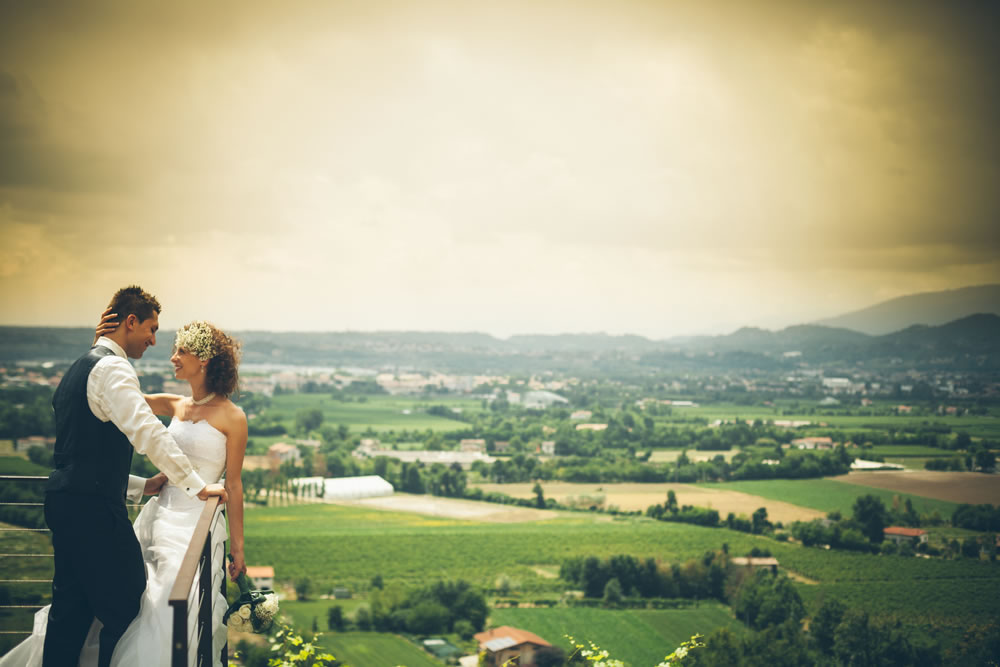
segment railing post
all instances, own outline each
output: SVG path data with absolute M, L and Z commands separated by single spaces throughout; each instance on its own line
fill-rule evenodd
M 200 561 L 200 570 L 199 593 L 200 597 L 199 612 L 199 642 L 197 663 L 206 666 L 212 664 L 213 629 L 212 624 L 212 613 L 213 591 L 211 583 L 212 578 L 211 555 L 211 531 L 204 539 Z

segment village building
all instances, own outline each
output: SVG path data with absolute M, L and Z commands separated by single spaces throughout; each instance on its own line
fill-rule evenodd
M 532 667 L 536 666 L 535 653 L 540 648 L 553 646 L 551 644 L 533 633 L 509 626 L 503 626 L 475 634 L 474 637 L 479 644 L 480 652 L 486 651 L 485 660 L 482 664 L 488 667 L 498 667 L 508 664 L 516 664 L 522 667 Z
M 246 575 L 252 584 L 253 588 L 258 589 L 273 589 L 275 573 L 273 566 L 248 566 L 246 570 Z
M 271 463 L 273 469 L 277 469 L 282 463 L 291 462 L 297 465 L 301 462 L 301 454 L 297 445 L 280 442 L 271 445 L 268 449 L 268 457 Z
M 928 540 L 928 533 L 924 529 L 896 526 L 889 526 L 883 530 L 884 539 L 893 541 L 897 544 L 904 542 L 915 542 L 926 543 Z

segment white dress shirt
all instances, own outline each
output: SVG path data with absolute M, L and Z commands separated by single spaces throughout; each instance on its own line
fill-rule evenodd
M 164 426 L 154 414 L 142 395 L 137 375 L 122 348 L 114 340 L 101 336 L 95 344 L 111 349 L 115 354 L 102 357 L 95 365 L 88 376 L 87 397 L 89 406 L 94 415 L 103 422 L 110 421 L 124 433 L 138 453 L 146 455 L 155 466 L 167 476 L 171 483 L 184 490 L 190 496 L 196 496 L 206 485 Z M 129 475 L 127 497 L 135 502 L 141 499 L 146 478 Z

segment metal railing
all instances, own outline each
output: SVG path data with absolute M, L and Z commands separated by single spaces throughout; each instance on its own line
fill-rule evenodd
M 221 593 L 225 598 L 227 579 L 225 572 L 225 547 L 222 541 L 212 554 L 212 535 L 218 528 L 223 514 L 218 497 L 211 497 L 205 504 L 183 560 L 169 598 L 169 604 L 173 611 L 173 635 L 171 641 L 171 667 L 212 665 L 213 602 L 215 597 L 212 593 L 212 561 L 219 563 L 222 570 Z M 9 553 L 0 541 L 0 558 L 10 564 L 13 558 L 38 559 L 46 560 L 51 564 L 53 553 L 21 552 Z M 0 571 L 0 584 L 37 585 L 46 584 L 51 587 L 51 565 L 47 569 L 48 578 L 7 578 L 5 571 Z M 0 475 L 0 484 L 23 483 L 42 487 L 47 480 L 48 476 Z M 34 528 L 11 526 L 0 526 L 0 535 L 24 533 L 50 533 L 49 528 Z M 42 608 L 43 604 L 0 604 L 0 610 L 12 610 L 34 612 Z M 26 636 L 32 634 L 32 623 L 28 621 L 24 629 L 0 629 L 0 635 L 17 635 Z M 44 501 L 34 502 L 12 502 L 0 501 L 0 506 L 44 508 Z M 222 648 L 222 665 L 228 665 L 228 644 Z M 11 596 L 14 601 L 28 596 L 17 593 Z M 193 620 L 190 613 L 197 609 L 197 615 Z M 128 505 L 133 509 L 139 505 Z
M 10 578 L 11 570 L 5 567 L 0 571 L 0 585 L 6 586 L 11 593 L 11 602 L 23 602 L 25 598 L 39 598 L 43 596 L 27 595 L 22 592 L 25 588 L 38 587 L 43 584 L 51 585 L 52 562 L 53 554 L 38 552 L 11 552 L 11 542 L 1 538 L 8 535 L 39 533 L 49 534 L 48 528 L 33 528 L 7 525 L 0 527 L 0 559 L 7 564 L 14 564 L 16 559 L 29 559 L 35 563 L 42 561 L 47 563 L 45 578 L 32 577 Z M 0 475 L 0 484 L 24 484 L 42 488 L 48 476 L 9 475 Z M 0 610 L 10 610 L 15 614 L 32 615 L 42 608 L 42 604 L 25 604 L 9 603 L 0 605 Z M 0 506 L 24 508 L 37 508 L 40 513 L 44 503 L 39 500 L 39 502 L 0 501 Z M 25 620 L 26 629 L 14 629 L 7 627 L 0 628 L 0 635 L 15 635 L 26 636 L 32 633 L 32 621 Z M 11 569 L 19 570 L 20 566 Z
M 212 554 L 212 535 L 216 530 L 223 512 L 217 510 L 220 504 L 218 497 L 210 497 L 206 502 L 182 562 L 169 597 L 169 603 L 173 612 L 171 647 L 171 667 L 183 667 L 192 665 L 199 667 L 213 664 L 213 619 L 212 562 L 214 555 L 222 565 L 223 571 L 221 587 L 224 596 L 226 584 L 224 550 L 216 555 Z M 228 664 L 228 644 L 222 648 L 222 665 Z M 191 614 L 197 612 L 193 624 Z

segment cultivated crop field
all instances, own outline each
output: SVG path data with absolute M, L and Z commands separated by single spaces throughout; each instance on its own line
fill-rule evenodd
M 965 559 L 956 561 L 862 554 L 805 547 L 733 531 L 635 518 L 610 520 L 605 516 L 574 512 L 552 520 L 507 524 L 460 520 L 333 505 L 306 505 L 253 509 L 247 512 L 247 555 L 252 564 L 274 564 L 278 581 L 288 582 L 310 576 L 316 595 L 343 584 L 355 591 L 365 591 L 374 575 L 381 574 L 388 585 L 420 586 L 438 579 L 461 578 L 490 591 L 501 574 L 513 581 L 513 597 L 560 596 L 567 585 L 551 575 L 567 557 L 593 555 L 603 558 L 627 553 L 638 558 L 653 557 L 666 562 L 680 562 L 728 544 L 731 555 L 744 555 L 754 546 L 770 550 L 784 569 L 817 582 L 799 586 L 812 612 L 825 599 L 831 596 L 922 627 L 932 625 L 953 636 L 963 626 L 1000 616 L 1000 571 L 995 563 Z M 841 483 L 820 480 L 837 488 Z
M 766 507 L 770 520 L 786 522 L 798 520 L 805 521 L 823 517 L 825 512 L 792 504 L 772 497 L 768 498 L 731 488 L 728 484 L 715 484 L 699 486 L 690 484 L 676 484 L 608 483 L 598 484 L 551 482 L 541 482 L 544 496 L 564 503 L 568 498 L 584 495 L 605 497 L 605 506 L 614 506 L 627 511 L 644 511 L 651 505 L 665 502 L 669 490 L 674 490 L 679 504 L 707 507 L 717 510 L 724 519 L 729 512 L 749 516 L 760 507 Z M 494 491 L 520 498 L 534 498 L 533 483 L 517 483 L 513 484 L 474 484 L 485 491 Z
M 398 635 L 384 633 L 352 632 L 335 633 L 331 632 L 321 637 L 318 644 L 331 653 L 339 660 L 354 667 L 373 666 L 439 667 L 444 664 L 433 658 L 420 648 Z
M 481 409 L 481 402 L 472 399 L 436 398 L 430 400 L 414 398 L 375 395 L 368 397 L 366 402 L 349 401 L 339 401 L 326 394 L 284 394 L 273 397 L 271 405 L 267 410 L 267 415 L 293 424 L 297 411 L 316 408 L 322 410 L 325 424 L 345 424 L 354 432 L 361 432 L 369 428 L 378 431 L 407 429 L 443 431 L 459 429 L 467 426 L 462 422 L 425 413 L 428 406 L 442 404 L 450 407 L 476 411 Z
M 866 487 L 870 493 L 872 489 L 879 489 L 903 495 L 908 494 L 916 494 L 953 503 L 986 504 L 1000 504 L 1000 475 L 964 472 L 927 471 L 900 473 L 874 471 L 861 473 L 853 472 L 847 475 L 830 478 L 837 482 Z
M 857 482 L 875 473 L 853 473 L 849 476 L 827 479 L 790 480 L 744 480 L 721 483 L 704 483 L 696 486 L 708 489 L 721 487 L 814 509 L 823 512 L 839 511 L 845 516 L 850 516 L 856 497 L 869 494 L 879 497 L 887 507 L 891 507 L 894 496 L 899 496 L 901 502 L 909 498 L 917 512 L 928 513 L 937 510 L 942 517 L 949 517 L 956 507 L 956 503 L 912 494 L 861 485 Z M 917 473 L 893 472 L 880 474 L 907 476 Z
M 550 520 L 559 517 L 558 512 L 516 506 L 423 495 L 396 494 L 389 496 L 363 499 L 351 501 L 336 501 L 340 504 L 402 512 L 409 512 L 438 517 L 505 523 Z
M 581 642 L 592 641 L 610 652 L 612 656 L 623 660 L 636 667 L 645 667 L 657 664 L 683 642 L 695 634 L 707 634 L 719 627 L 729 627 L 739 630 L 742 626 L 724 605 L 708 602 L 696 608 L 671 610 L 615 610 L 580 608 L 538 608 L 530 609 L 514 608 L 494 609 L 490 617 L 490 623 L 495 626 L 504 625 L 527 628 L 547 641 L 564 649 L 569 654 L 572 649 L 566 635 L 572 636 Z

